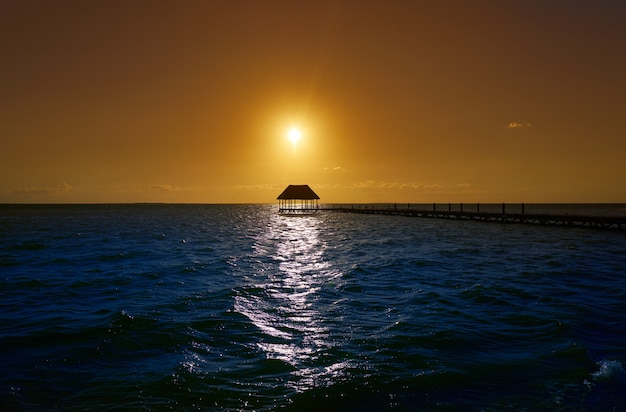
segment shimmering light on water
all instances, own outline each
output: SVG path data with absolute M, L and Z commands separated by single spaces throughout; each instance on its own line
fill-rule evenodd
M 319 361 L 325 350 L 333 346 L 322 309 L 323 301 L 318 294 L 322 286 L 340 276 L 339 272 L 332 273 L 330 263 L 323 259 L 327 246 L 319 237 L 320 216 L 301 216 L 295 217 L 273 214 L 270 223 L 258 237 L 254 247 L 258 260 L 272 259 L 262 271 L 246 276 L 247 286 L 242 294 L 235 297 L 235 310 L 249 318 L 253 324 L 268 336 L 256 344 L 265 352 L 268 359 L 278 359 L 292 366 L 292 377 L 286 384 L 300 392 L 322 385 L 332 385 L 334 377 L 341 375 L 346 362 L 326 364 Z

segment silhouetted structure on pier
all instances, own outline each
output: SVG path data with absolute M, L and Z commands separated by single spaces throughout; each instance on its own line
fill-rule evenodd
M 311 213 L 319 210 L 318 200 L 321 198 L 307 185 L 290 185 L 276 198 L 279 202 L 279 213 L 298 214 Z

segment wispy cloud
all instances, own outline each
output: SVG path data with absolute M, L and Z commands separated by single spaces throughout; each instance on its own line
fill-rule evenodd
M 345 172 L 348 170 L 340 166 L 334 166 L 332 167 L 324 167 L 323 169 L 324 171 L 341 172 Z
M 528 122 L 511 122 L 505 127 L 510 129 L 513 128 L 531 128 L 532 126 L 532 124 Z
M 57 193 L 66 193 L 72 190 L 72 186 L 64 182 L 63 184 L 58 186 L 52 187 L 25 187 L 15 188 L 11 190 L 11 194 L 18 195 L 49 195 Z
M 435 183 L 430 184 L 420 183 L 392 182 L 386 181 L 379 181 L 369 180 L 367 181 L 356 182 L 349 188 L 360 189 L 378 189 L 393 190 L 397 189 L 404 190 L 419 190 L 421 191 L 438 190 L 442 189 L 445 186 Z
M 409 190 L 438 190 L 443 188 L 445 186 L 435 183 L 431 184 L 417 183 L 402 183 L 404 184 L 400 184 L 400 189 Z
M 354 188 L 359 189 L 364 189 L 376 187 L 376 182 L 372 180 L 367 181 L 356 182 L 350 187 Z
M 237 189 L 242 190 L 277 190 L 285 187 L 283 187 L 275 184 L 257 184 L 255 185 L 240 185 L 236 186 Z
M 463 195 L 485 193 L 484 189 L 466 182 L 452 183 L 448 184 L 432 183 L 402 182 L 381 181 L 370 180 L 353 183 L 353 184 L 340 187 L 335 186 L 336 189 L 348 189 L 381 194 L 389 193 L 390 197 L 403 192 L 408 195 L 417 195 L 424 194 L 428 195 L 465 194 Z
M 178 190 L 179 188 L 175 186 L 171 185 L 163 185 L 157 184 L 159 185 L 152 185 L 150 188 L 150 190 L 156 191 L 169 192 Z

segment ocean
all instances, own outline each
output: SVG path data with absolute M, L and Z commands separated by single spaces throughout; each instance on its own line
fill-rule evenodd
M 0 408 L 4 411 L 146 410 L 365 411 L 505 411 L 626 411 L 626 235 L 625 231 L 476 222 L 328 212 L 296 217 L 279 215 L 276 205 L 200 205 L 132 204 L 124 205 L 0 205 Z M 567 214 L 582 208 L 613 215 L 625 205 L 542 205 Z

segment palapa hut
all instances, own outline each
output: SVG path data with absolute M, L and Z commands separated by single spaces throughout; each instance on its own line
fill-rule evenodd
M 319 196 L 307 185 L 290 185 L 276 198 L 279 202 L 279 211 L 286 213 L 298 213 L 314 211 L 318 209 L 318 204 Z

